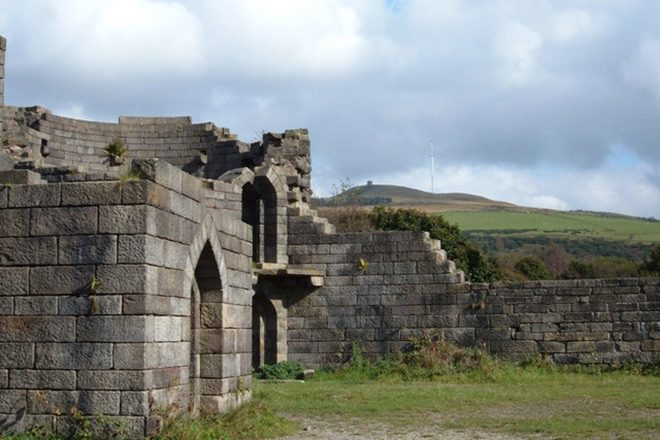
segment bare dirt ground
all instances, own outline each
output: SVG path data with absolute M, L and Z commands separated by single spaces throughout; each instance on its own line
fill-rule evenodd
M 301 417 L 287 415 L 287 417 L 300 423 L 302 430 L 296 434 L 284 438 L 283 440 L 412 440 L 426 439 L 433 440 L 527 440 L 531 439 L 538 440 L 548 439 L 552 437 L 530 436 L 522 437 L 509 434 L 488 432 L 473 430 L 448 430 L 438 426 L 433 419 L 429 419 L 428 424 L 421 426 L 417 423 L 407 426 L 399 426 L 371 421 L 365 423 L 358 420 L 328 419 Z

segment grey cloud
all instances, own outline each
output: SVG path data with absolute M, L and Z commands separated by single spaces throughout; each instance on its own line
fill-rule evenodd
M 142 52 L 117 58 L 125 61 L 113 64 L 114 53 L 90 54 L 90 60 L 101 60 L 99 68 L 116 70 L 95 75 L 95 64 L 77 50 L 79 31 L 68 29 L 64 21 L 40 27 L 38 22 L 49 19 L 49 6 L 37 1 L 14 2 L 2 13 L 9 40 L 6 102 L 21 104 L 44 104 L 56 112 L 78 104 L 89 118 L 111 120 L 120 114 L 191 114 L 196 121 L 212 120 L 250 141 L 262 130 L 309 127 L 315 163 L 327 181 L 349 176 L 355 181 L 376 175 L 411 172 L 426 165 L 430 139 L 436 141 L 439 164 L 480 166 L 494 163 L 527 171 L 543 166 L 598 170 L 614 144 L 624 145 L 656 170 L 660 165 L 660 128 L 660 70 L 653 70 L 653 41 L 660 41 L 660 3 L 653 1 L 607 2 L 598 1 L 472 2 L 409 0 L 389 10 L 384 2 L 302 2 L 294 12 L 250 2 L 226 2 L 221 9 L 215 1 L 182 2 L 179 10 L 191 40 L 201 42 L 188 50 L 200 52 L 200 58 L 187 58 L 186 48 L 172 48 L 167 39 L 157 40 L 159 28 L 155 27 L 149 41 L 159 41 L 146 61 Z M 166 68 L 178 56 L 186 68 Z M 570 200 L 558 185 L 556 197 Z M 655 178 L 644 182 L 660 191 Z M 139 7 L 150 8 L 151 2 L 142 0 Z M 173 28 L 170 38 L 175 39 L 179 30 Z

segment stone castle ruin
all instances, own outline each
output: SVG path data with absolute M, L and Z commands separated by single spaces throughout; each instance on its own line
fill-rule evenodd
M 346 362 L 356 341 L 370 358 L 399 352 L 411 338 L 432 331 L 459 345 L 484 347 L 488 352 L 516 360 L 539 354 L 557 363 L 657 362 L 660 357 L 660 279 L 620 279 L 468 284 L 436 240 L 415 232 L 338 233 L 309 207 L 311 169 L 309 136 L 305 129 L 265 134 L 260 142 L 246 143 L 211 123 L 192 123 L 189 117 L 160 118 L 120 117 L 117 123 L 88 122 L 58 116 L 41 107 L 20 108 L 3 105 L 5 39 L 0 39 L 0 290 L 0 432 L 18 432 L 36 424 L 59 430 L 67 425 L 72 407 L 86 415 L 122 420 L 131 435 L 137 438 L 158 430 L 164 409 L 225 411 L 250 399 L 252 367 L 289 359 L 313 367 Z M 107 146 L 118 141 L 127 148 L 126 154 L 108 155 Z

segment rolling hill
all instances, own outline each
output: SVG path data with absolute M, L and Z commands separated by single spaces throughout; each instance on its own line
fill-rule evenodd
M 641 246 L 645 249 L 656 243 L 660 243 L 660 221 L 611 213 L 578 211 L 563 211 L 521 206 L 506 202 L 493 200 L 484 197 L 462 193 L 443 193 L 435 194 L 400 186 L 390 185 L 366 185 L 351 189 L 331 198 L 320 199 L 320 206 L 349 205 L 381 205 L 396 208 L 412 208 L 430 212 L 440 213 L 450 222 L 458 224 L 463 231 L 492 250 L 496 242 L 514 242 L 520 245 L 529 244 L 555 242 L 574 244 L 578 242 L 589 243 L 616 242 L 621 249 L 627 246 Z M 627 254 L 619 249 L 615 254 L 621 256 Z
M 522 208 L 510 203 L 492 200 L 479 196 L 463 193 L 431 193 L 406 187 L 393 185 L 365 185 L 352 188 L 336 196 L 322 200 L 332 204 L 333 200 L 342 201 L 355 201 L 358 205 L 360 200 L 368 202 L 373 201 L 382 203 L 364 203 L 368 205 L 379 204 L 396 207 L 409 207 L 431 212 L 438 212 L 462 210 L 466 211 L 473 210 L 481 211 L 486 210 L 516 210 Z

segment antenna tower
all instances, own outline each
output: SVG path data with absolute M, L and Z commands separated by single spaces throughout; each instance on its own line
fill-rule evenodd
M 431 193 L 434 193 L 434 144 L 433 140 L 431 140 L 430 147 L 431 171 Z

